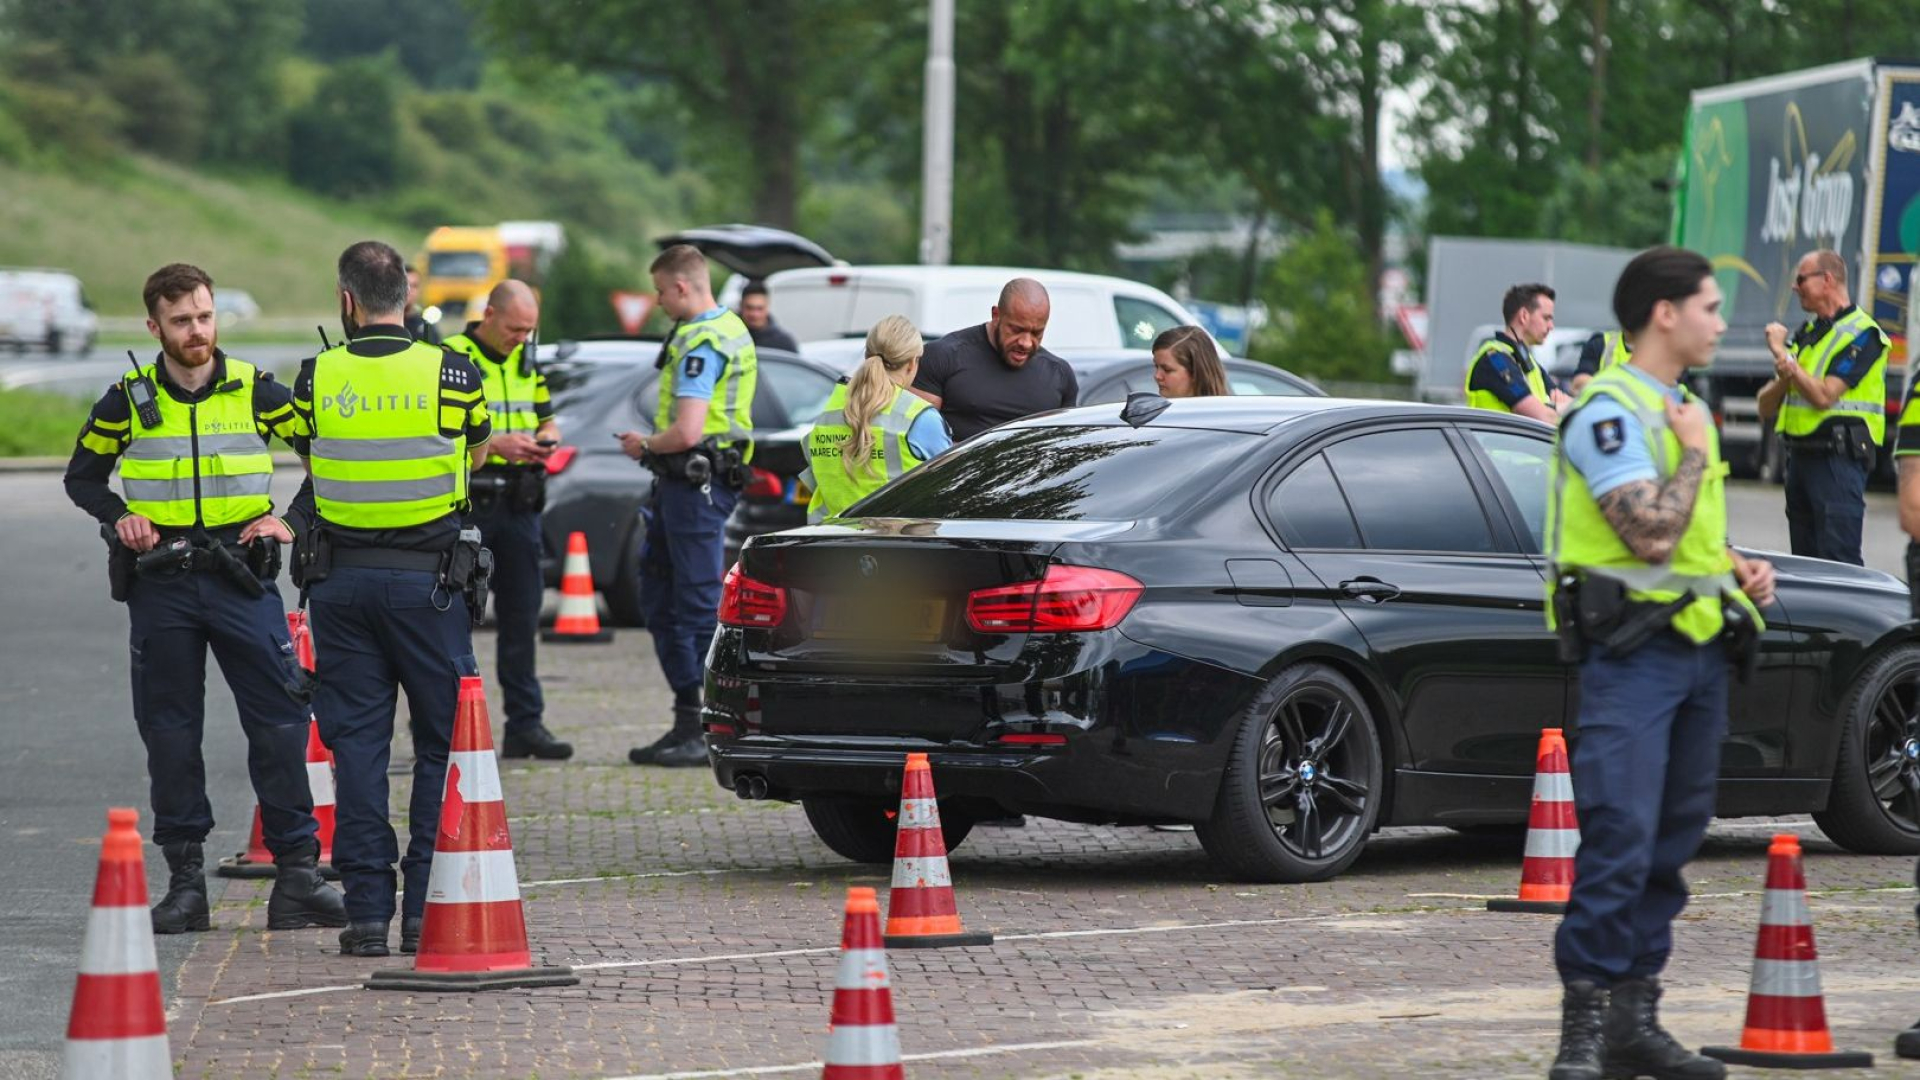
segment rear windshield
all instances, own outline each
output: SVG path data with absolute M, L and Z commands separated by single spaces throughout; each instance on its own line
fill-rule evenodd
M 1239 432 L 1144 427 L 1039 427 L 990 432 L 930 462 L 850 508 L 848 516 L 956 519 L 1131 521 L 1177 510 L 1209 487 L 1193 480 L 1218 475 L 1252 449 L 1257 436 Z

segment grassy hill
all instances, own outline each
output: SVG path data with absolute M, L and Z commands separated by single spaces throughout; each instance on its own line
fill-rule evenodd
M 248 290 L 268 316 L 332 315 L 333 261 L 345 246 L 360 239 L 384 239 L 411 255 L 425 238 L 418 229 L 381 220 L 352 205 L 327 201 L 270 178 L 229 178 L 189 169 L 148 157 L 129 155 L 100 170 L 34 172 L 0 162 L 0 265 L 54 266 L 77 274 L 102 316 L 141 316 L 141 285 L 150 271 L 172 260 L 193 263 L 207 269 L 218 285 Z

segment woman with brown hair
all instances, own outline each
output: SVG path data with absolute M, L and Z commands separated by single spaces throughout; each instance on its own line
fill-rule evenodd
M 811 522 L 839 514 L 855 502 L 945 450 L 953 442 L 943 419 L 932 405 L 909 389 L 918 370 L 925 340 L 910 320 L 895 314 L 879 321 L 867 335 L 864 361 L 849 379 L 837 385 L 807 439 L 808 471 L 804 478 L 813 490 L 807 513 Z
M 1173 328 L 1161 333 L 1152 344 L 1154 378 L 1161 396 L 1169 399 L 1178 398 L 1232 395 L 1224 367 L 1212 337 L 1201 327 L 1188 325 Z

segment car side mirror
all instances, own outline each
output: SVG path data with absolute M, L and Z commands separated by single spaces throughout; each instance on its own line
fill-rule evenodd
M 1170 402 L 1156 393 L 1136 391 L 1129 393 L 1120 414 L 1122 420 L 1136 429 L 1152 421 L 1169 407 Z

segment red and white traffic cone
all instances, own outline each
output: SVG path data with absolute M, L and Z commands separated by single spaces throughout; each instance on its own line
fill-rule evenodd
M 925 753 L 909 753 L 903 778 L 884 943 L 889 947 L 918 948 L 988 945 L 994 940 L 990 932 L 965 932 L 957 909 L 929 761 Z
M 1567 748 L 1561 728 L 1544 729 L 1538 746 L 1536 771 L 1518 899 L 1490 899 L 1485 906 L 1495 912 L 1564 913 L 1574 878 L 1574 861 L 1580 842 Z
M 1772 839 L 1742 1043 L 1737 1047 L 1704 1047 L 1700 1053 L 1729 1063 L 1768 1068 L 1808 1069 L 1873 1067 L 1873 1055 L 1863 1051 L 1835 1051 L 1825 1015 L 1813 929 L 1805 897 L 1806 888 L 1800 843 L 1793 834 L 1779 834 Z
M 880 932 L 876 892 L 871 887 L 850 887 L 846 901 L 841 960 L 837 969 L 822 1080 L 904 1080 L 904 1070 L 891 996 L 890 981 Z
M 171 1080 L 173 1074 L 149 911 L 142 843 L 134 808 L 109 809 L 78 980 L 74 991 L 64 1053 L 63 1080 Z
M 472 991 L 516 987 L 573 985 L 579 981 L 568 966 L 533 967 L 482 680 L 463 676 L 415 967 L 377 972 L 364 984 L 369 989 Z
M 338 880 L 338 871 L 331 865 L 336 803 L 333 757 L 321 741 L 316 718 L 310 715 L 306 753 L 306 768 L 320 848 L 318 871 L 328 880 Z M 214 868 L 217 875 L 230 878 L 273 878 L 277 873 L 272 854 L 265 846 L 263 824 L 260 809 L 256 804 L 247 849 L 222 861 Z M 287 614 L 289 634 L 298 661 L 309 674 L 315 671 L 315 658 L 311 630 L 306 611 L 295 610 Z
M 585 534 L 576 530 L 570 533 L 561 582 L 559 610 L 554 625 L 541 633 L 541 641 L 557 643 L 598 643 L 612 641 L 614 632 L 602 627 L 598 614 Z

